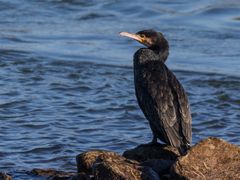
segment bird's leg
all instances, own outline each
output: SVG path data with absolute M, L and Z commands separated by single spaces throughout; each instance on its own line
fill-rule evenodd
M 161 144 L 157 142 L 157 137 L 154 135 L 153 134 L 153 138 L 151 142 L 146 144 L 142 144 L 141 146 L 154 146 L 159 145 Z
M 157 139 L 157 138 L 154 134 L 153 137 L 151 144 L 154 145 L 158 144 Z

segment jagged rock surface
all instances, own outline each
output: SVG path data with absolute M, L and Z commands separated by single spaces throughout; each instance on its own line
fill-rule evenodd
M 158 174 L 149 167 L 145 166 L 140 166 L 139 162 L 132 160 L 126 158 L 116 153 L 107 151 L 97 150 L 95 151 L 89 151 L 78 155 L 76 159 L 77 159 L 78 172 L 86 171 L 89 175 L 90 174 L 94 175 L 94 179 L 98 180 L 127 179 L 133 179 L 138 180 L 142 179 L 147 180 L 158 180 L 159 178 Z
M 30 173 L 30 174 L 38 176 L 41 176 L 45 177 L 50 180 L 90 180 L 90 177 L 85 174 L 86 173 L 81 173 L 77 174 L 77 173 L 68 172 L 58 171 L 54 169 L 33 169 Z
M 94 164 L 94 176 L 96 180 L 110 180 L 127 179 L 132 180 L 130 179 L 137 180 L 159 180 L 159 178 L 158 174 L 149 167 L 144 166 L 140 166 L 138 162 L 127 159 L 119 155 L 117 156 L 110 156 L 107 154 L 103 154 L 99 156 L 97 160 Z
M 173 166 L 171 172 L 173 179 L 214 179 L 240 179 L 240 147 L 231 144 L 221 139 L 215 138 L 208 138 L 198 143 L 194 146 L 191 149 L 185 156 L 179 158 Z
M 107 156 L 111 156 L 115 157 L 120 156 L 117 153 L 109 151 L 99 150 L 91 150 L 93 151 L 88 151 L 80 154 L 76 156 L 76 159 L 78 172 L 84 172 L 88 174 L 93 174 L 93 168 L 92 170 L 93 164 L 97 159 L 100 155 L 105 154 Z

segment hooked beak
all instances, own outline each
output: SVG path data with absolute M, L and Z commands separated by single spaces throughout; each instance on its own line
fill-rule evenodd
M 144 38 L 142 38 L 138 35 L 133 33 L 123 32 L 118 33 L 122 36 L 128 37 L 137 41 L 143 44 L 144 42 Z

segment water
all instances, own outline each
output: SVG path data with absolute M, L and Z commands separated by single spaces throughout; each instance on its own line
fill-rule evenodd
M 141 45 L 118 36 L 118 32 L 123 31 L 135 32 L 147 28 L 153 28 L 163 32 L 169 41 L 171 50 L 167 65 L 172 69 L 187 91 L 191 104 L 193 119 L 193 144 L 208 136 L 216 136 L 238 145 L 240 144 L 239 132 L 240 128 L 240 96 L 239 92 L 240 84 L 240 32 L 240 2 L 236 0 L 229 1 L 217 0 L 203 0 L 196 2 L 190 0 L 176 1 L 127 1 L 99 0 L 101 1 L 51 0 L 38 1 L 16 0 L 9 1 L 0 0 L 0 95 L 0 139 L 0 171 L 9 171 L 16 178 L 21 179 L 17 174 L 33 168 L 52 168 L 75 171 L 75 155 L 90 149 L 101 149 L 112 150 L 120 153 L 141 143 L 145 143 L 151 141 L 151 134 L 148 124 L 138 106 L 134 93 L 132 65 L 132 55 Z

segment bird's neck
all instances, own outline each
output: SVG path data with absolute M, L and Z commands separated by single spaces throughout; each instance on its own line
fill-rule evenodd
M 134 55 L 134 63 L 140 64 L 144 64 L 150 61 L 159 61 L 164 62 L 166 61 L 169 54 L 169 52 L 168 48 L 163 50 L 154 50 L 147 48 L 142 48 L 138 50 Z

